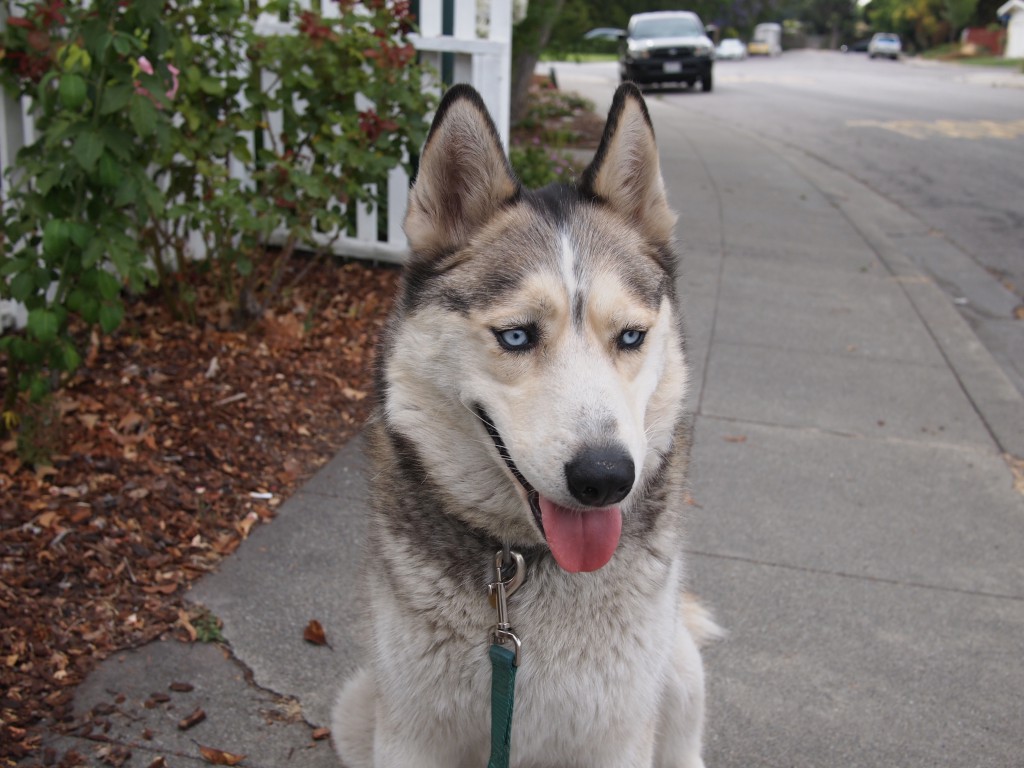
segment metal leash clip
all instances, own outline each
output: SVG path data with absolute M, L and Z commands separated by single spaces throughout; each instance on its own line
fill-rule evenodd
M 504 566 L 506 550 L 499 550 L 495 556 L 495 570 L 496 582 L 488 584 L 488 593 L 491 604 L 497 611 L 497 622 L 490 630 L 491 643 L 504 646 L 510 644 L 514 647 L 515 666 L 519 666 L 521 645 L 520 639 L 514 633 L 508 619 L 507 599 L 524 583 L 526 572 L 524 557 L 519 553 L 509 550 L 507 552 L 515 569 L 507 579 L 504 574 L 510 566 Z

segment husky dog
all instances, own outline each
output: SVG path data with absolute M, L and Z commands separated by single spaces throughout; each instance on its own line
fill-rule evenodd
M 398 299 L 378 350 L 378 405 L 367 431 L 371 454 L 372 514 L 365 567 L 369 632 L 366 664 L 343 686 L 332 720 L 335 745 L 347 768 L 483 768 L 488 761 L 490 710 L 489 630 L 496 622 L 486 589 L 503 546 L 524 555 L 526 580 L 508 600 L 508 616 L 522 644 L 511 738 L 513 768 L 697 768 L 702 763 L 703 673 L 697 644 L 718 632 L 707 613 L 682 591 L 684 483 L 690 433 L 683 406 L 688 371 L 675 295 L 674 215 L 668 206 L 650 119 L 639 89 L 627 84 L 617 89 L 599 149 L 577 184 L 526 191 L 513 175 L 483 101 L 470 86 L 454 86 L 443 98 L 427 138 L 405 221 L 411 253 Z

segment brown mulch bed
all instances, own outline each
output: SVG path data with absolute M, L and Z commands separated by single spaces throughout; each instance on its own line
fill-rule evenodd
M 34 463 L 13 437 L 0 443 L 0 765 L 14 765 L 17 758 L 38 752 L 42 728 L 69 721 L 73 688 L 102 659 L 117 649 L 137 646 L 167 633 L 194 640 L 204 619 L 183 601 L 189 583 L 215 568 L 258 526 L 271 521 L 279 504 L 356 433 L 368 414 L 373 344 L 391 302 L 398 274 L 394 268 L 325 264 L 309 275 L 284 303 L 245 332 L 228 330 L 223 306 L 188 324 L 176 319 L 159 301 L 147 296 L 128 307 L 125 322 L 115 336 L 96 341 L 82 369 L 47 405 L 28 413 L 22 423 L 51 454 L 52 464 Z

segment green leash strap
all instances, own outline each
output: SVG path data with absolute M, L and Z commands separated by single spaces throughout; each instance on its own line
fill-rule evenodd
M 487 768 L 509 768 L 516 671 L 520 661 L 521 643 L 509 623 L 507 599 L 524 582 L 526 575 L 525 561 L 520 553 L 509 550 L 500 550 L 495 554 L 494 565 L 495 581 L 487 586 L 492 606 L 497 610 L 497 622 L 491 629 L 489 654 L 492 666 L 491 707 L 491 752 Z M 504 571 L 514 566 L 514 570 L 506 579 Z M 508 568 L 502 568 L 507 562 Z
M 491 710 L 491 751 L 487 768 L 509 768 L 511 737 L 515 682 L 517 666 L 514 651 L 497 644 L 491 644 L 489 651 L 492 667 Z

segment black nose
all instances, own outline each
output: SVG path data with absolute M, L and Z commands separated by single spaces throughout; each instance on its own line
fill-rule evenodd
M 634 462 L 621 447 L 605 447 L 586 448 L 579 452 L 565 467 L 569 490 L 574 498 L 582 504 L 591 507 L 603 507 L 615 504 L 627 496 L 634 482 Z

